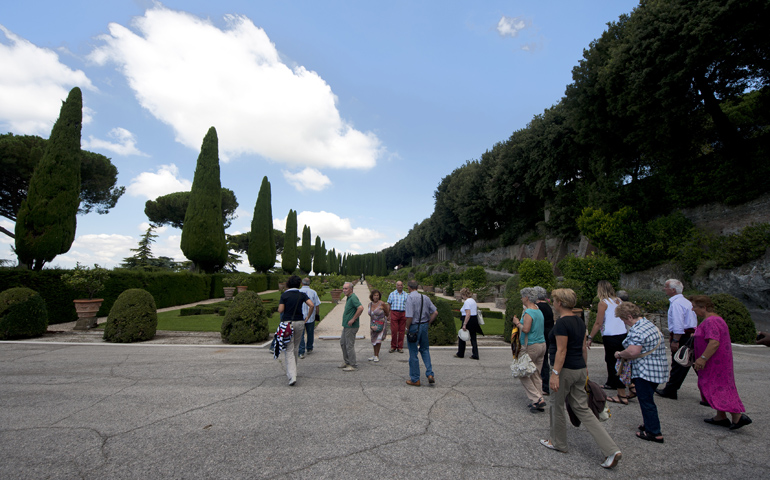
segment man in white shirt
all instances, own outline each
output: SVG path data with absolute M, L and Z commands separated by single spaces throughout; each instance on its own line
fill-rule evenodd
M 310 288 L 310 279 L 307 277 L 302 280 L 302 286 L 300 289 L 301 292 L 305 293 L 312 302 L 315 307 L 314 313 L 311 318 L 306 318 L 309 307 L 305 304 L 302 305 L 303 311 L 303 315 L 307 320 L 305 324 L 305 331 L 307 335 L 307 343 L 306 343 L 304 333 L 299 346 L 299 358 L 305 358 L 305 353 L 312 354 L 314 345 L 314 335 L 315 317 L 320 318 L 320 312 L 319 307 L 321 303 L 320 299 L 316 291 Z
M 686 343 L 697 327 L 697 317 L 692 309 L 692 303 L 682 295 L 683 285 L 681 281 L 674 279 L 670 279 L 665 282 L 664 291 L 669 298 L 670 304 L 668 312 L 668 326 L 670 338 L 670 347 L 672 354 L 671 370 L 668 382 L 663 389 L 656 389 L 656 393 L 664 398 L 677 399 L 677 392 L 684 381 L 690 369 L 681 365 L 673 360 L 673 356 L 681 346 Z

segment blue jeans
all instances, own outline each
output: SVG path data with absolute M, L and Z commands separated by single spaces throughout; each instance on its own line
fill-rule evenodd
M 633 378 L 642 415 L 645 429 L 650 435 L 657 436 L 661 434 L 661 430 L 660 423 L 656 406 L 654 402 L 654 393 L 659 384 L 650 382 L 640 377 Z
M 299 355 L 304 355 L 307 347 L 307 351 L 309 352 L 313 350 L 314 342 L 314 332 L 315 322 L 311 322 L 309 323 L 305 323 L 305 331 L 307 335 L 307 345 L 305 339 L 305 335 L 302 336 L 299 347 Z
M 410 378 L 412 382 L 419 381 L 420 373 L 418 354 L 418 349 L 425 365 L 426 373 L 426 377 L 434 375 L 432 367 L 429 349 L 428 330 L 429 324 L 426 322 L 419 324 L 412 324 L 409 328 L 408 332 L 418 332 L 418 337 L 417 342 L 412 343 L 407 341 L 409 353 L 409 368 Z

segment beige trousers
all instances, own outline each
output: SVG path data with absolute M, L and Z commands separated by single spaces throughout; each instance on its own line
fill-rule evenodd
M 536 367 L 536 371 L 531 375 L 527 377 L 520 377 L 520 380 L 525 390 L 527 396 L 530 401 L 534 403 L 538 402 L 543 397 L 542 386 L 542 379 L 540 374 L 546 350 L 546 343 L 528 344 L 526 348 L 522 347 L 522 352 L 525 352 L 529 355 Z
M 300 342 L 304 334 L 304 320 L 291 322 L 293 333 L 292 339 L 285 352 L 283 352 L 285 356 L 286 373 L 289 381 L 296 380 L 297 372 L 297 361 Z

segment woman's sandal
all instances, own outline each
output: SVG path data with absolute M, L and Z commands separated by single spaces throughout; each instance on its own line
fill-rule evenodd
M 628 397 L 620 395 L 615 396 L 617 397 L 607 397 L 607 401 L 614 403 L 625 405 L 629 405 Z
M 657 443 L 664 443 L 664 439 L 661 434 L 659 439 L 658 436 L 656 436 L 651 434 L 645 430 L 640 431 L 635 434 L 639 438 L 647 441 L 651 441 Z
M 637 393 L 635 387 L 633 386 L 629 386 L 628 388 L 629 394 L 627 398 L 629 399 L 629 400 L 637 397 Z

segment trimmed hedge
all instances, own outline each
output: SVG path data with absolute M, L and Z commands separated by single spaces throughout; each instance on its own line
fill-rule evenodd
M 721 293 L 712 295 L 710 297 L 715 306 L 715 311 L 724 319 L 728 326 L 731 341 L 737 343 L 754 344 L 757 333 L 755 324 L 750 315 L 746 307 L 735 297 L 728 294 Z
M 267 340 L 269 333 L 268 323 L 270 315 L 264 307 L 260 297 L 256 292 L 246 291 L 239 294 L 235 297 L 223 320 L 221 328 L 221 337 L 223 342 L 233 344 L 247 344 Z
M 456 343 L 457 339 L 457 333 L 455 329 L 454 315 L 449 301 L 432 296 L 431 299 L 434 303 L 438 312 L 438 316 L 434 322 L 430 325 L 428 332 L 430 345 L 452 345 Z
M 0 293 L 0 340 L 5 340 L 34 337 L 43 335 L 47 331 L 48 317 L 45 302 L 40 294 L 31 289 L 20 287 L 6 290 Z
M 103 337 L 107 342 L 127 343 L 152 339 L 156 335 L 157 325 L 157 311 L 155 301 L 150 293 L 141 289 L 128 289 L 122 293 L 114 303 L 109 313 Z

